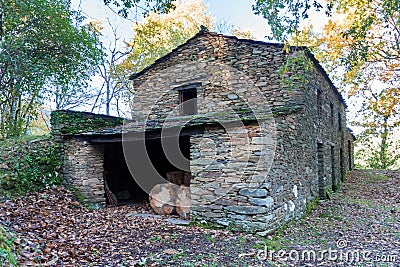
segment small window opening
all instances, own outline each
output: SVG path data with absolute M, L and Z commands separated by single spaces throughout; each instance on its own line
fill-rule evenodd
M 340 132 L 342 129 L 342 116 L 340 112 L 338 112 L 338 126 Z
M 339 162 L 340 166 L 341 180 L 343 183 L 345 175 L 343 163 L 344 159 L 343 150 L 341 147 L 340 152 L 340 160 Z
M 332 185 L 332 189 L 335 193 L 337 191 L 338 187 L 338 183 L 336 178 L 335 165 L 335 147 L 333 146 L 331 146 L 331 169 Z
M 180 110 L 180 114 L 183 115 L 192 115 L 197 114 L 197 92 L 196 88 L 192 88 L 194 89 L 190 89 L 180 90 L 179 92 Z
M 353 168 L 352 167 L 352 153 L 351 142 L 352 141 L 348 140 L 348 157 L 349 169 L 351 172 Z
M 317 146 L 318 165 L 318 176 L 319 192 L 320 198 L 323 199 L 325 198 L 325 193 L 326 187 L 325 189 L 324 166 L 324 150 L 323 145 L 322 143 L 318 143 Z
M 332 103 L 330 103 L 330 117 L 331 125 L 335 124 L 334 123 L 334 104 Z

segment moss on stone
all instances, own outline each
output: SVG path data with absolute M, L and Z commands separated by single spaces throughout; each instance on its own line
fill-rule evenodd
M 103 129 L 113 128 L 117 126 L 121 126 L 125 120 L 122 118 L 116 117 L 85 112 L 68 111 L 62 110 L 51 112 L 51 116 L 52 134 L 75 135 L 87 132 L 96 131 Z
M 231 123 L 239 121 L 243 122 L 244 124 L 259 121 L 265 120 L 269 118 L 289 114 L 301 110 L 300 106 L 295 105 L 291 106 L 284 106 L 275 108 L 272 110 L 259 111 L 255 115 L 252 110 L 239 110 L 224 112 L 219 112 L 203 114 L 198 114 L 187 116 L 178 116 L 171 119 L 158 118 L 139 123 L 142 127 L 131 129 L 127 127 L 126 131 L 141 131 L 145 128 L 147 130 L 158 130 L 164 128 L 166 123 L 170 125 L 177 125 L 181 126 L 181 122 L 185 122 L 185 127 L 194 127 L 217 122 L 222 123 Z M 117 126 L 121 126 L 125 123 L 123 118 L 116 117 L 85 112 L 67 111 L 63 110 L 52 112 L 51 116 L 52 135 L 77 135 L 100 134 L 104 133 L 111 134 L 121 134 L 122 128 Z
M 171 125 L 181 122 L 186 122 L 185 127 L 191 127 L 203 125 L 212 123 L 218 120 L 219 123 L 231 123 L 241 121 L 244 123 L 249 123 L 257 121 L 262 121 L 272 117 L 275 117 L 289 114 L 297 111 L 302 108 L 299 106 L 296 105 L 292 106 L 284 106 L 276 108 L 271 111 L 267 109 L 265 112 L 259 111 L 255 114 L 250 110 L 241 110 L 224 112 L 220 112 L 183 116 L 173 117 L 172 119 L 168 119 L 167 123 Z M 163 128 L 164 123 L 166 122 L 165 118 L 157 118 L 146 122 L 146 130 L 155 130 Z

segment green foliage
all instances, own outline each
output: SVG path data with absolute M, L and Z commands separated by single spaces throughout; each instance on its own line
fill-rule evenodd
M 58 100 L 58 104 L 66 102 L 66 98 L 74 96 L 80 92 L 102 58 L 104 53 L 99 49 L 96 34 L 87 27 L 80 25 L 82 17 L 78 14 L 71 11 L 69 1 L 59 0 L 40 0 L 34 1 L 12 0 L 0 0 L 0 16 L 1 20 L 0 27 L 0 129 L 0 138 L 23 135 L 31 122 L 35 119 L 38 110 L 45 100 Z
M 393 135 L 396 130 L 389 132 L 386 129 L 386 133 L 382 134 L 369 132 L 370 133 L 364 133 L 358 136 L 355 145 L 356 149 L 355 154 L 355 159 L 356 167 L 360 169 L 396 169 L 400 167 L 400 155 L 399 151 L 400 145 Z
M 106 6 L 110 6 L 116 8 L 116 12 L 121 16 L 128 19 L 131 10 L 134 9 L 137 11 L 138 9 L 142 11 L 144 15 L 148 15 L 150 11 L 151 12 L 157 12 L 161 14 L 164 13 L 168 13 L 170 10 L 175 8 L 174 2 L 177 0 L 148 0 L 144 1 L 136 0 L 103 0 Z
M 275 236 L 270 236 L 267 238 L 259 238 L 260 242 L 259 240 L 256 245 L 253 246 L 254 249 L 259 250 L 274 251 L 278 251 L 282 249 L 284 249 L 285 246 L 283 245 L 285 241 L 284 238 L 281 237 L 277 235 L 273 235 Z
M 0 227 L 0 266 L 17 266 L 17 262 L 15 254 L 15 252 L 13 244 L 13 239 L 11 235 L 1 226 Z
M 273 35 L 270 39 L 276 39 L 280 41 L 287 40 L 289 36 L 297 31 L 302 20 L 308 18 L 310 9 L 321 11 L 323 8 L 323 1 L 297 0 L 256 0 L 256 2 L 253 6 L 253 10 L 257 15 L 261 15 L 266 18 L 271 28 Z M 331 7 L 331 1 L 327 1 L 325 11 L 330 13 Z
M 310 59 L 305 53 L 304 51 L 297 51 L 292 53 L 288 54 L 285 61 L 278 70 L 278 74 L 282 77 L 282 84 L 288 85 L 290 89 L 294 89 L 300 84 L 307 84 L 309 81 L 307 75 L 307 73 L 314 65 Z
M 368 171 L 368 176 L 369 176 L 367 180 L 368 183 L 373 183 L 373 184 L 382 182 L 386 182 L 390 179 L 386 174 L 377 172 L 375 171 Z
M 210 233 L 204 233 L 204 235 L 206 239 L 207 240 L 213 243 L 216 241 L 215 237 L 212 237 Z
M 118 65 L 117 72 L 119 73 L 132 74 L 132 72 L 139 72 L 156 61 L 159 58 L 167 54 L 190 38 L 199 31 L 201 25 L 212 28 L 215 20 L 206 11 L 206 7 L 202 1 L 180 1 L 176 3 L 176 8 L 168 14 L 162 14 L 153 12 L 144 18 L 143 22 L 135 25 L 134 28 L 135 33 L 129 44 L 132 49 L 132 51 L 124 61 Z
M 315 197 L 313 200 L 309 201 L 307 201 L 306 206 L 305 215 L 308 215 L 309 214 L 318 207 L 319 201 L 319 197 Z
M 58 172 L 60 165 L 60 147 L 50 139 L 41 137 L 35 140 L 29 139 L 11 139 L 5 140 L 0 143 L 0 192 L 10 195 L 19 194 L 23 194 L 27 192 L 43 189 L 51 186 L 60 184 L 60 177 Z
M 224 227 L 218 224 L 214 223 L 213 223 L 209 221 L 204 220 L 200 218 L 191 218 L 190 224 L 188 225 L 193 226 L 201 227 L 205 229 L 220 229 Z
M 363 136 L 366 140 L 364 150 L 358 154 L 367 159 L 357 167 L 364 167 L 385 169 L 396 164 L 398 160 L 398 153 L 391 153 L 399 147 L 399 142 L 388 145 L 388 135 L 400 125 L 399 113 L 400 109 L 400 13 L 399 15 L 400 1 L 386 0 L 367 1 L 361 0 L 330 0 L 326 1 L 274 0 L 257 0 L 253 8 L 256 13 L 264 16 L 269 22 L 274 38 L 286 43 L 311 46 L 312 51 L 316 53 L 317 57 L 330 71 L 336 83 L 346 89 L 349 96 L 358 96 L 357 100 L 360 114 L 354 124 L 364 128 Z M 312 25 L 300 29 L 300 24 L 306 20 L 311 11 L 321 12 L 325 11 L 329 19 L 321 33 L 314 33 Z

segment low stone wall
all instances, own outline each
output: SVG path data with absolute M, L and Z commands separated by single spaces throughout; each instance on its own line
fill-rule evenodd
M 70 139 L 64 140 L 64 149 L 62 157 L 63 158 L 62 173 L 63 179 L 66 184 L 71 186 L 75 189 L 79 191 L 86 200 L 91 203 L 95 203 L 101 206 L 105 206 L 106 201 L 104 188 L 103 167 L 103 146 L 90 143 L 86 141 L 80 141 L 72 138 Z

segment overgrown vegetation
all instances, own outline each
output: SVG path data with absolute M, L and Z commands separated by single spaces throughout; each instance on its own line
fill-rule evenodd
M 305 214 L 304 214 L 305 216 L 309 214 L 315 209 L 318 207 L 319 199 L 319 197 L 315 197 L 313 200 L 309 201 L 307 201 L 306 206 Z
M 51 186 L 60 184 L 59 170 L 60 162 L 60 148 L 58 144 L 54 143 L 50 137 L 44 136 L 39 137 L 26 137 L 22 139 L 11 139 L 0 141 L 0 195 L 4 196 L 19 195 L 32 191 L 43 189 Z
M 108 128 L 112 128 L 117 126 L 122 125 L 124 120 L 121 118 L 102 115 L 94 115 L 90 113 L 83 112 L 65 111 L 56 111 L 51 113 L 51 125 L 53 126 L 52 131 L 55 134 L 70 134 L 70 135 L 102 129 Z
M 397 130 L 393 129 L 389 132 L 379 134 L 375 133 L 363 134 L 359 135 L 356 141 L 355 162 L 357 168 L 362 169 L 396 169 L 400 167 L 400 153 L 398 152 L 400 147 L 400 143 L 395 136 L 396 131 Z
M 1 226 L 0 227 L 0 266 L 17 266 L 17 262 L 15 252 L 13 241 L 13 237 Z
M 224 228 L 224 227 L 218 224 L 210 222 L 200 218 L 194 217 L 193 219 L 192 217 L 189 225 L 192 226 L 201 227 L 205 229 L 219 229 Z

